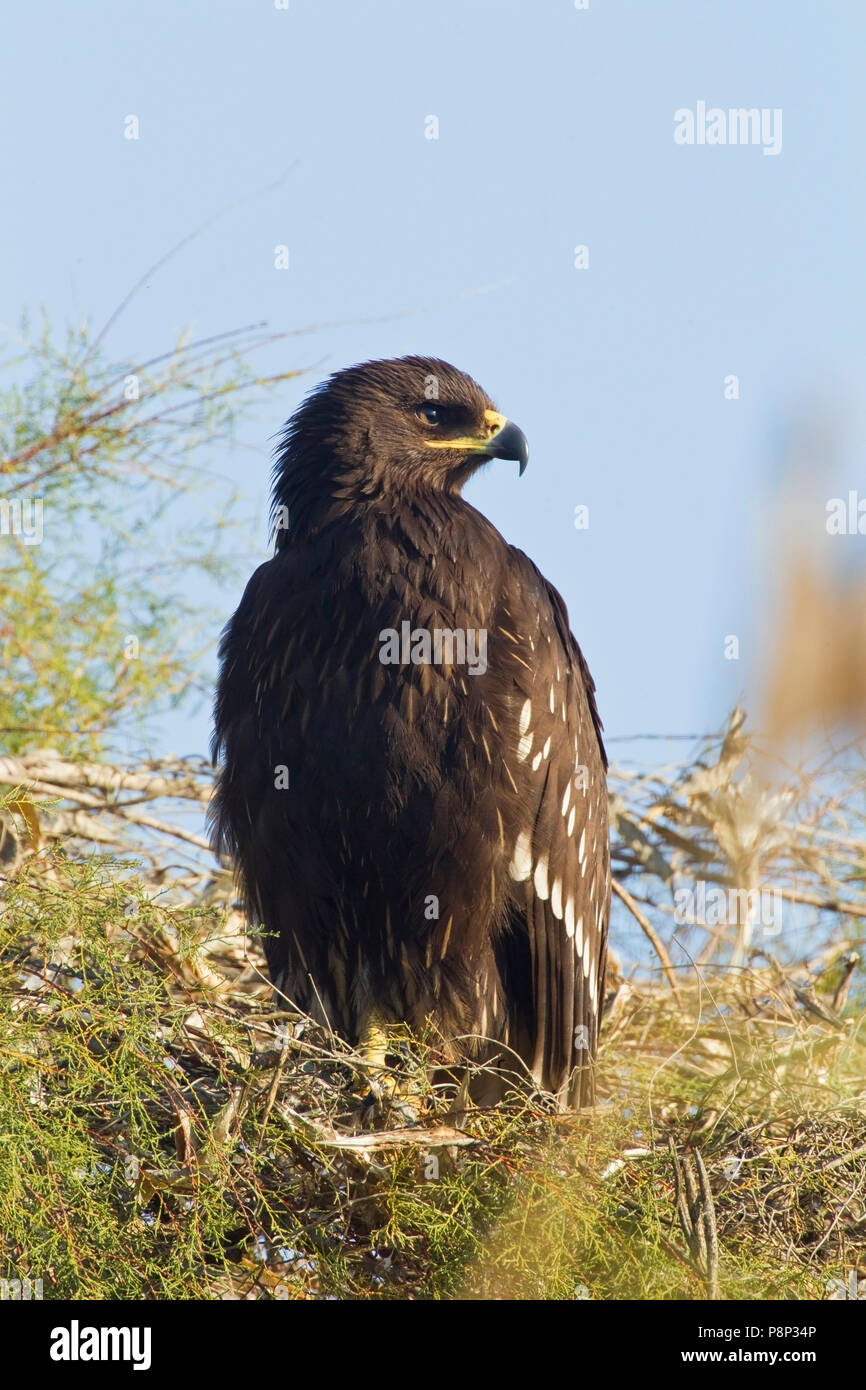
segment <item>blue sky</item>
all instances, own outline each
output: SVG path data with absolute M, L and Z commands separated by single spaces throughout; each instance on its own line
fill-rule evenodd
M 336 323 L 257 358 L 264 371 L 316 364 L 310 376 L 288 384 L 244 438 L 260 450 L 212 460 L 241 484 L 259 521 L 247 534 L 250 571 L 265 556 L 270 437 L 318 377 L 352 361 L 416 351 L 442 357 L 471 372 L 529 436 L 533 457 L 522 481 L 514 465 L 497 463 L 472 482 L 466 495 L 537 562 L 566 597 L 574 630 L 594 671 L 608 734 L 691 732 L 717 727 L 739 695 L 754 696 L 783 442 L 798 412 L 829 396 L 855 423 L 817 486 L 813 518 L 821 531 L 824 500 L 862 479 L 861 428 L 864 342 L 863 11 L 859 0 L 818 3 L 591 0 L 586 12 L 566 0 L 391 2 L 241 0 L 49 3 L 7 14 L 0 54 L 0 157 L 5 195 L 0 241 L 0 320 L 12 324 L 22 303 L 45 304 L 55 320 L 105 320 L 148 265 L 221 208 L 237 203 L 153 278 L 113 333 L 116 354 L 160 352 L 187 325 L 200 337 L 266 318 L 276 331 Z M 676 145 L 673 112 L 698 105 L 782 109 L 782 152 L 766 156 L 759 146 Z M 207 708 L 165 726 L 165 747 L 203 752 L 210 722 Z M 740 660 L 724 659 L 726 635 L 740 635 Z M 274 269 L 275 245 L 289 246 L 290 269 Z M 140 139 L 123 139 L 127 115 L 139 116 Z M 738 375 L 740 399 L 725 400 L 725 376 Z M 574 509 L 589 506 L 589 530 L 574 529 Z M 574 268 L 575 245 L 589 247 L 589 268 Z M 438 117 L 439 139 L 424 138 L 428 116 Z M 227 617 L 240 589 L 222 598 Z

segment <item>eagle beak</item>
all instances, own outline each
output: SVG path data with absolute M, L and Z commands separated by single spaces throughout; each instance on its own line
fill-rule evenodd
M 491 458 L 519 461 L 519 475 L 523 474 L 527 465 L 529 454 L 529 444 L 524 434 L 518 426 L 495 411 L 487 410 L 484 416 L 491 431 L 484 446 L 484 452 Z

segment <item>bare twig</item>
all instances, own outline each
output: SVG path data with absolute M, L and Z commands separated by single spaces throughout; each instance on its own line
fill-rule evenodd
M 612 891 L 620 898 L 639 924 L 655 950 L 672 991 L 678 1003 L 682 1002 L 675 971 L 665 947 L 657 933 L 632 896 L 617 879 L 612 879 Z

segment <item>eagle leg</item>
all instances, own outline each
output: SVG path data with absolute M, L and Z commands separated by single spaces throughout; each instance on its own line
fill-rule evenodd
M 364 1028 L 357 1049 L 357 1069 L 366 1077 L 369 1072 L 374 1078 L 370 1085 L 378 1084 L 376 1073 L 384 1072 L 387 1068 L 386 1058 L 388 1051 L 388 1027 L 383 1018 L 375 1011 L 370 1015 Z
M 388 1023 L 375 1010 L 370 1016 L 364 1029 L 356 1052 L 355 1067 L 369 1086 L 369 1090 L 362 1104 L 362 1117 L 368 1123 L 385 1119 L 393 1108 L 404 1124 L 416 1124 L 421 1106 L 421 1081 L 414 1070 L 401 1077 L 387 1062 L 388 1055 L 398 1055 L 411 1062 L 402 1041 L 392 1040 Z

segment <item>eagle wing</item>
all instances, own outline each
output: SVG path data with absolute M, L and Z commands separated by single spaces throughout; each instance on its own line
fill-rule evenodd
M 537 1082 L 569 1105 L 586 1104 L 593 1096 L 592 1064 L 598 1037 L 610 904 L 610 860 L 605 755 L 593 681 L 579 647 L 570 630 L 564 601 L 524 553 L 512 548 L 508 592 L 498 617 L 498 632 L 506 638 L 516 691 L 513 704 L 512 747 L 504 752 L 507 775 L 517 787 L 516 816 L 509 873 L 512 883 L 511 930 L 528 934 L 532 966 L 532 1004 L 534 1043 L 531 1067 Z

